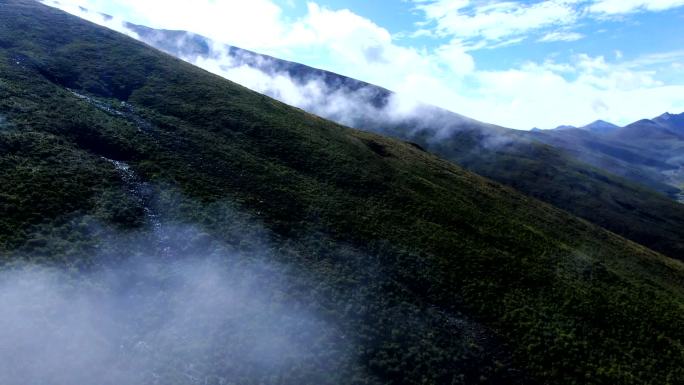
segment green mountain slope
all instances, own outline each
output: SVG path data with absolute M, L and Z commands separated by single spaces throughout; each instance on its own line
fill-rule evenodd
M 433 106 L 417 106 L 409 113 L 393 108 L 395 94 L 386 89 L 333 73 L 230 46 L 223 46 L 205 37 L 182 31 L 158 30 L 132 24 L 126 24 L 140 40 L 177 57 L 192 61 L 200 57 L 227 68 L 246 66 L 262 73 L 265 78 L 285 77 L 304 90 L 310 88 L 321 89 L 321 99 L 312 102 L 305 98 L 295 98 L 302 108 L 317 115 L 361 129 L 416 143 L 427 150 L 470 170 L 567 211 L 671 257 L 684 259 L 684 207 L 668 198 L 678 198 L 680 181 L 681 141 L 659 141 L 645 140 L 644 133 L 638 130 L 630 135 L 640 140 L 627 144 L 605 140 L 605 136 L 618 135 L 621 131 L 605 122 L 595 122 L 582 129 L 572 128 L 535 132 L 518 131 L 483 123 Z M 276 80 L 264 88 L 266 94 L 279 98 L 283 96 Z M 677 122 L 676 116 L 663 115 L 670 127 Z M 346 102 L 340 103 L 341 94 Z M 345 108 L 341 104 L 353 106 Z
M 546 133 L 515 131 L 495 126 L 469 122 L 460 123 L 451 117 L 451 113 L 433 108 L 430 118 L 421 117 L 396 125 L 382 126 L 388 134 L 415 142 L 432 152 L 452 161 L 469 170 L 512 187 L 526 194 L 551 204 L 673 258 L 682 259 L 684 255 L 684 234 L 681 230 L 684 223 L 684 206 L 664 195 L 645 186 L 607 172 L 611 168 L 604 163 L 596 163 L 575 152 L 561 150 L 566 148 L 561 142 L 548 141 L 556 147 L 542 143 L 540 137 Z M 434 133 L 437 127 L 451 129 L 451 133 L 435 140 Z M 557 135 L 562 136 L 567 130 L 560 130 Z
M 91 257 L 94 251 L 109 248 L 93 221 L 132 234 L 149 226 L 146 198 L 155 195 L 168 221 L 195 223 L 203 233 L 241 251 L 241 235 L 252 232 L 228 213 L 235 207 L 265 226 L 273 240 L 271 258 L 290 267 L 294 284 L 270 298 L 273 307 L 290 306 L 292 297 L 327 320 L 342 321 L 333 336 L 307 339 L 316 358 L 281 370 L 276 377 L 245 377 L 243 383 L 305 383 L 300 373 L 310 370 L 309 383 L 352 383 L 433 384 L 458 383 L 677 384 L 684 380 L 684 268 L 682 264 L 529 197 L 464 170 L 407 143 L 342 127 L 248 90 L 115 33 L 30 1 L 2 0 L 0 6 L 0 255 L 8 264 L 22 258 L 81 271 L 117 261 L 118 251 L 107 252 L 104 260 Z M 133 191 L 114 161 L 126 162 L 151 192 Z M 213 351 L 199 361 L 221 368 L 223 356 Z M 337 350 L 353 356 L 340 371 L 333 363 Z M 193 242 L 203 245 L 205 236 L 198 235 Z M 168 383 L 184 383 L 182 377 Z

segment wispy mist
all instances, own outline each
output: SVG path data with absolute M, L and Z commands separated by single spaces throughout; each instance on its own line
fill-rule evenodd
M 297 296 L 297 285 L 307 284 L 307 277 L 278 261 L 266 230 L 258 223 L 223 201 L 208 205 L 201 211 L 226 222 L 215 229 L 226 233 L 220 241 L 197 226 L 171 219 L 191 203 L 172 189 L 161 190 L 147 185 L 126 163 L 109 160 L 121 176 L 123 189 L 144 216 L 144 225 L 136 230 L 115 228 L 88 218 L 76 218 L 60 228 L 53 228 L 14 252 L 0 272 L 0 385 L 163 384 L 233 384 L 298 383 L 335 384 L 347 370 L 352 358 L 353 341 L 346 339 L 338 324 L 320 315 L 320 310 L 311 306 L 311 301 L 318 302 L 315 295 Z M 77 246 L 84 241 L 73 238 L 74 233 L 91 240 L 83 247 Z M 50 258 L 54 254 L 64 254 L 61 259 Z
M 494 148 L 508 144 L 515 139 L 500 128 L 424 103 L 411 94 L 393 92 L 377 86 L 353 79 L 220 43 L 191 32 L 153 29 L 143 26 L 136 25 L 82 8 L 67 10 L 89 20 L 119 31 L 190 63 L 258 92 L 322 117 L 347 126 L 426 144 L 437 143 L 463 130 L 477 130 L 482 137 L 479 147 Z M 46 0 L 46 3 L 54 5 L 55 0 Z
M 384 383 L 396 374 L 386 368 L 397 363 L 419 369 L 405 373 L 405 383 L 469 383 L 480 377 L 480 368 L 490 368 L 493 360 L 507 361 L 505 356 L 494 356 L 478 347 L 478 341 L 489 341 L 490 333 L 463 315 L 427 303 L 410 290 L 430 271 L 430 262 L 402 252 L 396 254 L 391 244 L 379 241 L 370 255 L 315 231 L 293 239 L 280 239 L 254 218 L 228 201 L 198 204 L 172 188 L 148 185 L 126 163 L 110 161 L 122 177 L 122 191 L 131 201 L 127 205 L 142 205 L 143 224 L 138 229 L 112 227 L 87 215 L 63 223 L 35 229 L 28 242 L 3 257 L 4 264 L 0 269 L 0 385 L 164 384 L 298 384 Z M 419 352 L 431 352 L 431 365 L 426 367 Z M 392 270 L 400 263 L 407 275 Z
M 394 92 L 353 79 L 234 47 L 217 43 L 198 35 L 180 31 L 161 31 L 128 24 L 130 34 L 147 43 L 204 69 L 258 92 L 322 117 L 347 126 L 392 136 L 405 140 L 419 140 L 427 144 L 441 141 L 462 130 L 477 130 L 482 139 L 480 145 L 487 148 L 499 147 L 509 143 L 514 139 L 500 127 L 486 124 L 440 108 L 423 103 L 410 95 Z
M 378 87 L 354 81 L 346 84 L 338 80 L 329 85 L 330 80 L 320 71 L 311 70 L 311 74 L 303 73 L 299 77 L 290 73 L 298 69 L 285 70 L 277 60 L 243 51 L 237 51 L 227 46 L 212 45 L 208 55 L 191 57 L 181 56 L 181 58 L 209 71 L 256 91 L 267 95 L 286 103 L 339 123 L 355 127 L 370 119 L 380 122 L 393 122 L 412 116 L 420 105 L 418 101 L 389 92 Z
M 345 349 L 336 327 L 324 321 L 296 299 L 289 297 L 290 285 L 286 268 L 259 255 L 237 257 L 216 249 L 207 251 L 207 236 L 191 228 L 164 229 L 163 237 L 185 245 L 181 253 L 174 252 L 165 258 L 147 255 L 129 256 L 122 262 L 83 273 L 49 267 L 24 264 L 0 272 L 0 383 L 8 385 L 47 384 L 216 384 L 269 382 L 286 374 L 290 380 L 299 379 L 304 383 L 330 383 L 324 373 L 344 370 L 346 356 L 340 351 L 323 351 L 318 348 L 327 343 Z M 186 245 L 191 239 L 202 240 L 196 244 L 205 250 L 199 254 Z M 130 245 L 132 253 L 146 249 L 147 245 Z M 130 248 L 119 244 L 120 249 Z

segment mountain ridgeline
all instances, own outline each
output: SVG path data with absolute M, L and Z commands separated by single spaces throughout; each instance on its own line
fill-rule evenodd
M 190 62 L 212 61 L 221 75 L 239 80 L 244 69 L 255 71 L 262 80 L 255 86 L 258 91 L 338 123 L 408 141 L 479 174 L 503 183 L 669 256 L 680 259 L 684 257 L 684 206 L 674 201 L 681 193 L 681 142 L 646 142 L 638 147 L 593 141 L 583 146 L 577 138 L 571 141 L 564 139 L 578 132 L 588 135 L 589 129 L 610 134 L 612 126 L 606 122 L 596 122 L 582 130 L 576 129 L 524 132 L 486 124 L 433 106 L 418 104 L 407 107 L 402 105 L 401 97 L 383 88 L 333 73 L 278 59 L 231 46 L 223 46 L 201 36 L 181 31 L 157 30 L 128 23 L 126 27 L 144 42 Z M 283 78 L 291 83 L 289 88 L 283 88 Z M 302 94 L 291 98 L 293 88 Z
M 640 120 L 624 127 L 620 127 L 606 123 L 602 125 L 591 125 L 580 128 L 540 131 L 534 133 L 536 139 L 566 150 L 576 158 L 662 192 L 684 202 L 684 113 L 678 115 L 666 113 L 656 118 Z M 611 127 L 606 130 L 600 127 Z
M 0 277 L 0 379 L 4 384 L 77 383 L 254 384 L 678 384 L 684 379 L 684 265 L 550 205 L 472 173 L 422 150 L 422 146 L 342 126 L 252 91 L 129 38 L 32 1 L 0 0 L 0 257 L 4 268 Z M 452 133 L 454 143 L 463 143 L 477 133 L 462 130 Z M 547 146 L 534 145 L 539 152 L 567 161 Z

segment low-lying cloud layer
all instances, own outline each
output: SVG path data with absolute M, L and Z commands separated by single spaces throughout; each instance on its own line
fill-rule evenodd
M 370 256 L 316 231 L 285 240 L 270 233 L 260 222 L 228 201 L 201 204 L 183 197 L 175 189 L 149 186 L 124 162 L 110 161 L 122 180 L 121 191 L 142 208 L 143 226 L 137 229 L 116 229 L 87 215 L 63 223 L 35 228 L 29 240 L 0 259 L 0 385 L 157 384 L 161 385 L 300 384 L 381 383 L 394 376 L 383 369 L 398 362 L 418 370 L 406 371 L 407 382 L 420 383 L 437 375 L 469 383 L 480 377 L 480 370 L 509 359 L 502 349 L 487 350 L 477 344 L 494 338 L 487 330 L 458 313 L 428 303 L 410 291 L 394 269 L 396 261 L 383 265 L 383 258 L 395 259 L 390 243 L 381 245 L 387 256 Z M 427 262 L 407 259 L 401 263 L 417 263 L 411 274 L 429 267 Z M 202 226 L 183 222 L 183 218 L 201 218 Z M 427 365 L 421 351 L 436 352 Z
M 219 225 L 225 240 L 216 239 L 198 227 L 171 219 L 182 208 L 192 204 L 174 191 L 153 188 L 139 178 L 127 163 L 110 160 L 119 174 L 125 192 L 144 212 L 144 226 L 136 230 L 117 230 L 90 217 L 76 218 L 62 227 L 34 235 L 38 249 L 32 248 L 30 243 L 13 251 L 0 267 L 0 385 L 161 384 L 252 384 L 271 383 L 284 378 L 290 383 L 334 383 L 349 369 L 353 341 L 345 339 L 339 324 L 325 320 L 310 303 L 321 300 L 314 295 L 296 296 L 296 286 L 308 283 L 305 276 L 280 263 L 272 248 L 268 231 L 252 218 L 238 211 L 232 204 L 217 202 L 202 208 L 204 213 L 212 213 L 225 222 Z
M 268 0 L 250 2 L 249 6 L 232 2 L 200 2 L 190 7 L 182 0 L 167 2 L 136 2 L 125 0 L 104 4 L 94 0 L 60 0 L 58 6 L 78 15 L 119 30 L 123 24 L 116 18 L 106 20 L 77 6 L 81 5 L 97 11 L 108 11 L 134 18 L 130 21 L 168 29 L 183 29 L 204 35 L 218 42 L 226 43 L 323 68 L 388 88 L 408 99 L 418 100 L 470 116 L 478 120 L 518 129 L 551 128 L 563 124 L 581 126 L 598 119 L 627 124 L 642 118 L 656 116 L 667 110 L 677 112 L 684 110 L 681 79 L 682 69 L 676 66 L 676 60 L 665 60 L 645 66 L 643 60 L 662 55 L 674 55 L 681 59 L 681 53 L 666 51 L 658 53 L 644 52 L 623 59 L 619 46 L 611 46 L 602 53 L 589 53 L 584 49 L 563 49 L 567 54 L 559 55 L 551 51 L 544 57 L 527 58 L 523 54 L 491 63 L 496 49 L 523 43 L 535 46 L 562 44 L 582 40 L 590 35 L 599 40 L 607 35 L 581 27 L 588 22 L 602 28 L 599 24 L 616 16 L 673 9 L 682 5 L 680 0 L 670 0 L 657 2 L 600 0 L 524 2 L 498 1 L 483 4 L 467 1 L 415 1 L 413 10 L 418 20 L 417 31 L 392 33 L 382 26 L 347 9 L 331 9 L 309 1 L 302 17 L 286 18 L 285 9 Z M 263 80 L 248 73 L 234 74 L 232 78 L 252 87 L 263 85 Z M 410 37 L 434 39 L 429 47 L 413 46 Z M 604 61 L 605 68 L 586 68 L 587 61 Z M 296 100 L 301 96 L 284 90 L 281 95 Z M 616 82 L 596 82 L 597 78 L 614 78 Z M 49 4 L 55 4 L 55 0 L 44 0 Z M 602 40 L 599 45 L 610 44 Z
M 24 264 L 0 271 L 0 383 L 7 385 L 72 384 L 200 384 L 263 383 L 285 375 L 291 380 L 299 378 L 304 383 L 330 383 L 327 373 L 343 371 L 346 365 L 345 344 L 335 326 L 324 321 L 297 299 L 289 297 L 288 270 L 265 255 L 232 256 L 229 251 L 209 246 L 217 244 L 192 227 L 165 227 L 161 233 L 142 237 L 140 245 L 130 243 L 130 238 L 117 240 L 122 244 L 107 246 L 130 252 L 120 263 L 106 265 L 86 273 L 77 273 L 58 268 Z M 158 235 L 167 240 L 164 247 L 172 249 L 162 257 L 151 255 Z M 338 350 L 321 350 L 325 343 L 336 346 Z M 109 242 L 117 242 L 116 236 L 109 236 Z
M 285 61 L 227 45 L 220 44 L 195 34 L 177 31 L 160 31 L 138 26 L 126 24 L 124 31 L 151 45 L 207 70 L 258 92 L 272 97 L 285 103 L 347 126 L 390 135 L 406 140 L 412 140 L 418 135 L 422 136 L 420 140 L 430 142 L 442 139 L 465 127 L 484 128 L 481 123 L 457 114 L 425 104 L 405 94 L 392 92 L 377 86 L 296 63 Z M 496 135 L 493 131 L 486 130 L 485 135 Z

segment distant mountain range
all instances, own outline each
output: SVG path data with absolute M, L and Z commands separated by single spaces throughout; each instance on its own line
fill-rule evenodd
M 566 150 L 579 159 L 591 164 L 658 190 L 684 202 L 684 119 L 684 113 L 679 114 L 666 113 L 652 119 L 643 119 L 623 127 L 600 121 L 581 128 L 562 126 L 553 130 L 536 130 L 532 133 L 536 139 Z
M 643 119 L 623 127 L 614 124 L 603 120 L 598 120 L 584 126 L 579 127 L 568 125 L 561 125 L 552 130 L 572 130 L 574 129 L 588 131 L 597 134 L 607 134 L 619 131 L 625 132 L 634 131 L 639 134 L 638 130 L 642 130 L 641 134 L 645 134 L 650 137 L 654 135 L 662 136 L 677 137 L 680 141 L 684 134 L 684 113 L 678 114 L 665 113 L 653 119 Z M 534 131 L 544 131 L 535 127 Z M 641 129 L 637 128 L 634 127 L 641 127 Z
M 579 127 L 572 126 L 568 125 L 562 125 L 555 128 L 555 130 L 566 130 L 577 129 L 584 130 L 597 133 L 603 133 L 610 132 L 620 127 L 614 124 L 601 120 L 597 120 L 585 126 Z M 542 131 L 537 129 L 534 131 Z
M 600 140 L 585 149 L 574 135 L 593 131 L 609 133 L 613 126 L 605 122 L 595 122 L 582 129 L 568 129 L 548 131 L 518 131 L 485 123 L 429 105 L 413 104 L 406 108 L 401 97 L 386 89 L 337 74 L 260 54 L 232 46 L 217 44 L 209 39 L 189 32 L 160 30 L 128 23 L 129 28 L 145 43 L 190 62 L 207 65 L 223 76 L 238 81 L 245 70 L 253 71 L 251 78 L 259 77 L 255 90 L 323 117 L 349 126 L 398 138 L 415 144 L 477 173 L 513 187 L 524 193 L 545 201 L 673 257 L 684 258 L 684 206 L 673 201 L 682 191 L 676 180 L 663 177 L 660 170 L 674 171 L 676 167 L 625 148 L 606 145 Z M 624 160 L 610 158 L 594 148 L 602 148 L 607 152 L 625 153 Z M 650 164 L 655 162 L 658 167 L 637 167 L 632 164 L 640 161 Z M 655 191 L 668 195 L 669 199 Z

